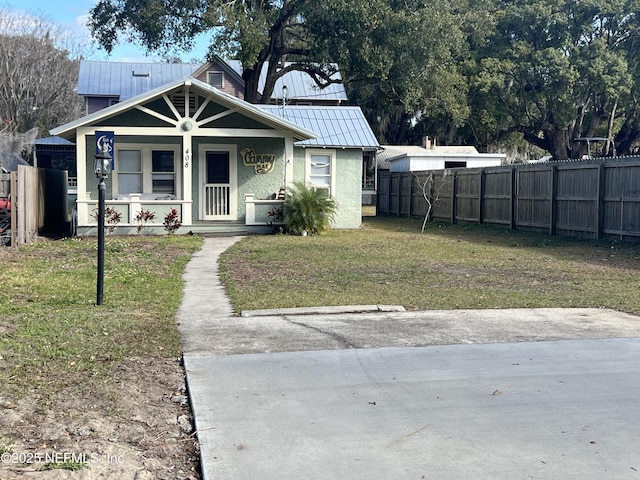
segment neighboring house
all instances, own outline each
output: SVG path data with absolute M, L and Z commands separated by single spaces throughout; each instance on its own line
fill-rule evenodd
M 224 60 L 218 57 L 212 62 L 208 62 L 203 65 L 197 64 L 143 63 L 86 61 L 81 61 L 78 80 L 77 93 L 85 99 L 85 113 L 89 114 L 187 76 L 191 76 L 237 98 L 244 99 L 244 86 L 241 64 L 238 60 Z M 347 101 L 344 85 L 340 83 L 332 84 L 323 89 L 319 88 L 307 73 L 299 71 L 292 71 L 277 80 L 272 97 L 268 103 L 275 104 L 318 105 L 339 105 Z M 268 67 L 267 63 L 260 79 L 258 88 L 261 93 L 265 83 L 265 73 Z M 340 74 L 336 73 L 333 78 L 340 80 Z
M 146 231 L 162 233 L 163 216 L 172 208 L 178 209 L 184 232 L 247 231 L 264 231 L 269 221 L 268 212 L 283 202 L 276 198 L 279 191 L 297 180 L 327 191 L 339 205 L 334 224 L 335 228 L 356 228 L 361 222 L 361 183 L 364 151 L 376 151 L 378 144 L 359 107 L 338 106 L 253 105 L 191 76 L 185 76 L 125 99 L 125 95 L 112 96 L 112 105 L 50 131 L 54 135 L 75 142 L 77 149 L 77 234 L 96 234 L 96 222 L 92 213 L 97 207 L 97 181 L 93 171 L 97 132 L 113 132 L 115 140 L 112 154 L 114 170 L 106 182 L 107 205 L 122 214 L 121 232 L 134 232 L 136 214 L 145 209 L 155 213 L 155 223 L 147 225 Z M 227 88 L 231 73 L 224 71 L 223 87 Z M 219 82 L 204 67 L 199 73 Z M 84 90 L 89 106 L 91 96 Z
M 67 170 L 69 186 L 75 188 L 77 180 L 76 159 L 76 151 L 75 144 L 68 140 L 55 136 L 35 139 L 33 161 L 35 167 L 57 170 Z

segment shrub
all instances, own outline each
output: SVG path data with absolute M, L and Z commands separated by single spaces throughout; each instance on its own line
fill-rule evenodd
M 170 234 L 174 234 L 182 225 L 180 220 L 178 211 L 174 208 L 171 209 L 165 216 L 163 224 L 165 230 Z
M 285 228 L 285 232 L 298 235 L 305 233 L 316 234 L 328 229 L 334 218 L 337 207 L 337 202 L 328 195 L 325 190 L 309 188 L 303 182 L 296 182 L 293 186 L 289 188 L 283 205 L 283 213 Z
M 136 223 L 137 233 L 139 234 L 148 221 L 153 223 L 155 217 L 155 213 L 148 210 L 140 210 L 136 215 L 134 222 Z
M 108 206 L 105 206 L 104 212 L 105 230 L 110 234 L 114 232 L 117 226 L 120 222 L 122 218 L 122 214 L 113 208 Z M 92 210 L 91 216 L 97 223 L 98 221 L 99 211 L 97 207 Z

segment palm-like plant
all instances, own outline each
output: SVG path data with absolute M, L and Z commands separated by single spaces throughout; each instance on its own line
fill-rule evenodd
M 283 206 L 283 210 L 285 229 L 288 233 L 300 235 L 306 232 L 309 234 L 316 234 L 328 229 L 335 216 L 337 206 L 337 202 L 327 194 L 325 190 L 319 189 L 309 188 L 302 182 L 296 182 L 288 189 Z

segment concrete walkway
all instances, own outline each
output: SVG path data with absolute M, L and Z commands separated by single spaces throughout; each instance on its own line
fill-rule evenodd
M 405 312 L 393 307 L 376 305 L 314 311 L 288 310 L 234 314 L 218 278 L 217 259 L 238 237 L 207 238 L 185 270 L 184 298 L 177 318 L 183 339 L 185 367 L 201 450 L 204 479 L 356 479 L 423 478 L 442 479 L 481 478 L 640 478 L 640 464 L 636 446 L 640 443 L 640 403 L 640 334 L 640 318 L 610 310 L 590 309 L 555 309 Z

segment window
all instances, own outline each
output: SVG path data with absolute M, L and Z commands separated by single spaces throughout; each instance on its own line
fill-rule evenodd
M 113 173 L 113 198 L 126 197 L 132 194 L 142 194 L 151 196 L 164 197 L 169 195 L 180 196 L 180 166 L 179 155 L 180 149 L 179 145 L 120 144 L 120 148 L 116 142 L 116 167 Z
M 335 195 L 335 165 L 334 167 L 335 152 L 331 150 L 313 151 L 315 150 L 307 150 L 307 176 L 308 182 L 311 187 L 325 189 L 330 196 Z
M 468 165 L 466 161 L 445 161 L 444 169 L 457 168 L 464 168 Z
M 223 88 L 224 84 L 223 85 L 224 79 L 224 74 L 221 72 L 208 72 L 208 83 L 212 86 L 218 88 Z
M 118 190 L 119 194 L 127 195 L 133 193 L 142 193 L 142 152 L 139 150 L 118 150 Z
M 375 173 L 376 169 L 375 166 L 376 159 L 375 155 L 375 151 L 363 151 L 363 171 L 362 186 L 363 190 L 373 190 L 376 188 L 375 183 Z
M 154 150 L 152 153 L 152 193 L 171 194 L 175 194 L 175 178 L 174 155 L 174 151 Z

